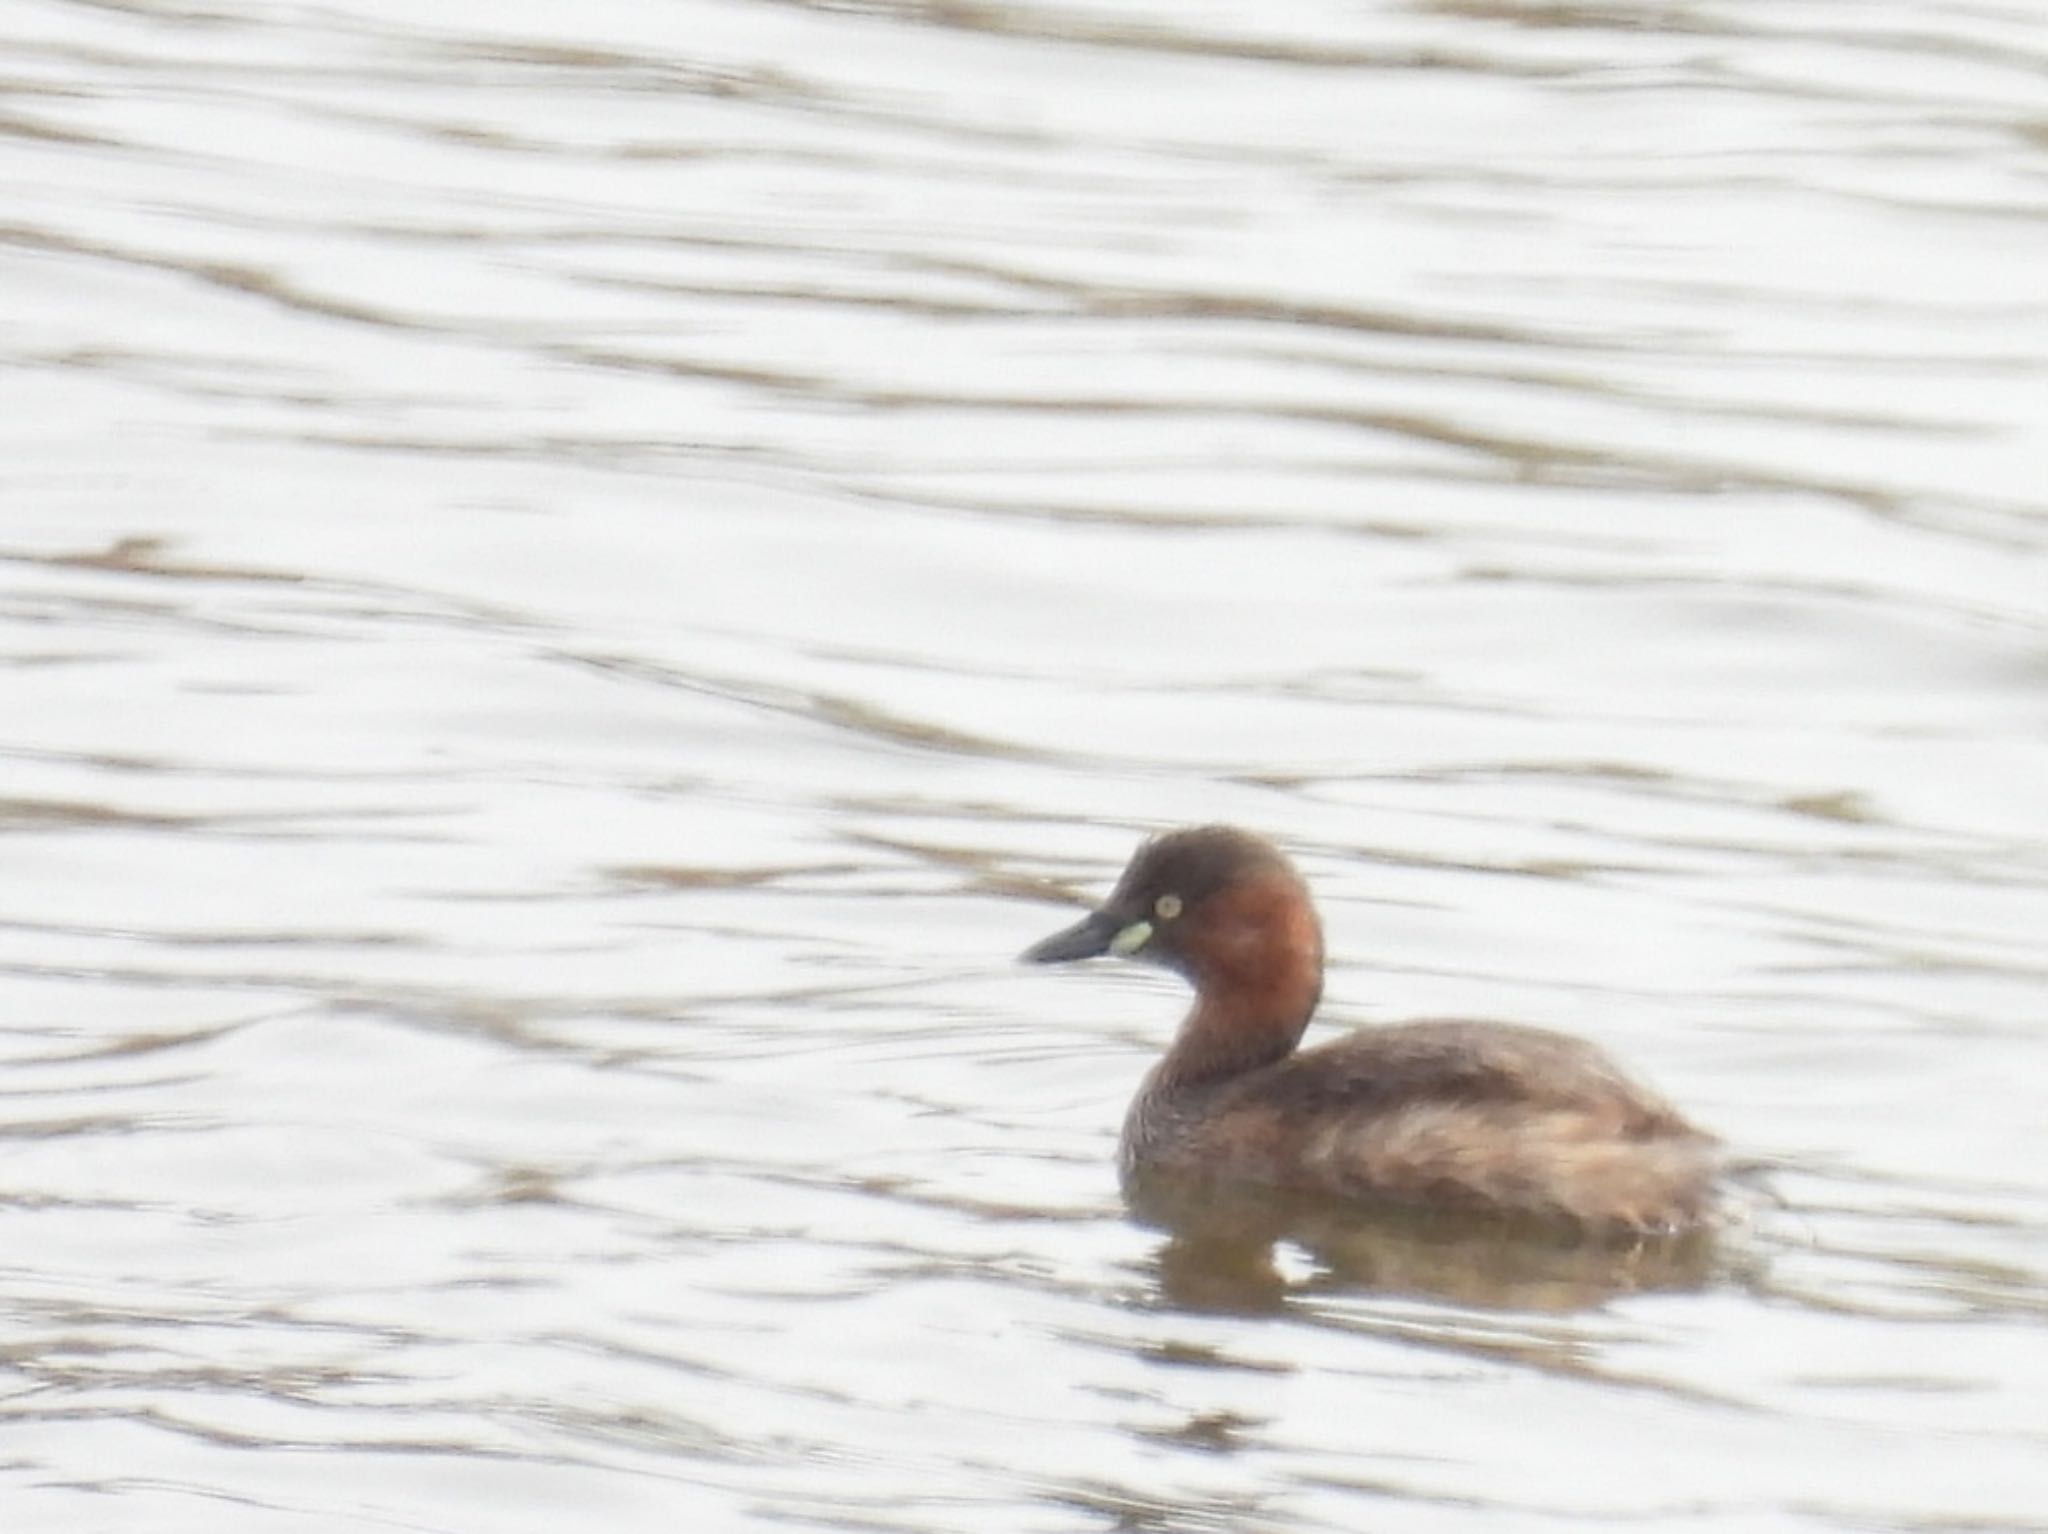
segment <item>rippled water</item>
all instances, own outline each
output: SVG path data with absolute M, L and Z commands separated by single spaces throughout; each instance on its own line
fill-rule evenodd
M 8 1528 L 348 1531 L 808 1527 L 879 1530 L 1546 1528 L 2048 1528 L 2048 749 L 2048 14 L 2029 4 L 843 5 L 281 6 L 20 1 L 0 17 L 0 699 L 1 1522 Z M 1117 1120 L 1182 1001 L 1156 974 L 1019 972 L 1010 956 L 1105 886 L 1144 829 L 1221 818 L 1285 840 L 1325 901 L 1334 1016 L 1505 1015 L 1596 1037 L 1773 1174 L 1752 1227 L 1707 1271 L 1565 1286 L 1526 1251 L 1282 1244 L 1240 1273 L 1202 1263 L 1122 1210 L 1110 1161 Z

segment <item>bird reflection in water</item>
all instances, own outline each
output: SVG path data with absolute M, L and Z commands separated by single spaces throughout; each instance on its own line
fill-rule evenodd
M 1706 1228 L 1656 1235 L 1597 1235 L 1461 1212 L 1363 1204 L 1268 1189 L 1235 1188 L 1210 1182 L 1140 1174 L 1125 1180 L 1125 1199 L 1133 1217 L 1166 1236 L 1154 1257 L 1161 1296 L 1170 1306 L 1201 1311 L 1253 1313 L 1277 1310 L 1303 1293 L 1338 1288 L 1487 1308 L 1559 1313 L 1591 1309 L 1628 1294 L 1696 1290 L 1711 1281 L 1722 1264 L 1720 1232 Z M 1312 1275 L 1289 1278 L 1277 1249 L 1284 1245 L 1304 1251 L 1316 1266 Z

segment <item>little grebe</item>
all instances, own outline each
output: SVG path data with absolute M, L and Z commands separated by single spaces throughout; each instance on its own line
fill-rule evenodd
M 1469 1021 L 1428 1021 L 1369 1028 L 1313 1049 L 1295 1050 L 1323 987 L 1323 935 L 1306 886 L 1286 857 L 1269 842 L 1238 829 L 1214 826 L 1165 833 L 1140 846 L 1105 906 L 1025 952 L 1026 962 L 1063 962 L 1108 954 L 1154 961 L 1183 975 L 1197 990 L 1194 1005 L 1127 1112 L 1119 1161 L 1126 1186 L 1146 1177 L 1261 1185 L 1353 1200 L 1523 1218 L 1619 1235 L 1699 1229 L 1713 1218 L 1718 1144 L 1583 1040 L 1532 1027 Z

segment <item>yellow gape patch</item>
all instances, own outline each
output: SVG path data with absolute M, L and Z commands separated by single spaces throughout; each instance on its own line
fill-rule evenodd
M 1121 929 L 1110 942 L 1108 952 L 1119 957 L 1127 957 L 1141 949 L 1152 937 L 1154 929 L 1149 921 L 1140 920 Z

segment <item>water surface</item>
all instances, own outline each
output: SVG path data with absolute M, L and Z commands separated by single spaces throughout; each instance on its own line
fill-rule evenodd
M 2023 4 L 806 5 L 498 6 L 481 18 L 361 0 L 320 7 L 24 2 L 0 21 L 0 388 L 0 1223 L 0 1519 L 10 1528 L 298 1531 L 742 1528 L 1056 1530 L 1566 1529 L 2048 1528 L 2048 1033 L 2048 559 L 2048 20 Z M 1121 1107 L 1182 1005 L 1163 975 L 1018 971 L 1010 956 L 1106 887 L 1143 831 L 1198 819 L 1254 825 L 1293 850 L 1324 901 L 1333 1022 L 1444 1013 L 1519 1018 L 1596 1038 L 1774 1175 L 1750 1225 L 1708 1272 L 1503 1290 L 1523 1254 L 1277 1246 L 1243 1272 L 1200 1260 L 1123 1211 L 1111 1164 Z

